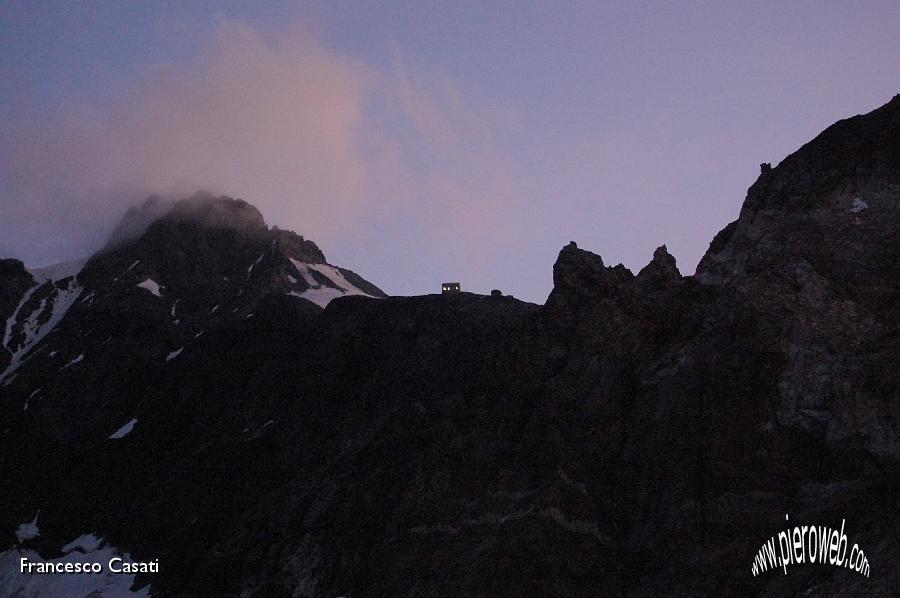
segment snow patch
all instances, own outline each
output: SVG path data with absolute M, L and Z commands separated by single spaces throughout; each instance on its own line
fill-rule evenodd
M 180 299 L 176 299 L 171 308 L 171 312 L 170 313 L 172 317 L 175 317 L 176 313 L 176 307 Z
M 149 278 L 136 285 L 137 286 L 146 290 L 158 297 L 161 297 L 160 290 L 162 287 L 151 279 Z
M 23 523 L 19 525 L 15 533 L 16 536 L 19 543 L 39 537 L 40 533 L 37 523 L 40 512 L 39 510 L 32 521 L 28 523 Z
M 134 591 L 130 589 L 135 581 L 135 575 L 112 573 L 105 564 L 115 557 L 121 558 L 123 563 L 134 563 L 129 553 L 121 554 L 116 547 L 106 544 L 94 534 L 85 534 L 65 545 L 62 550 L 65 554 L 59 558 L 44 560 L 35 550 L 12 548 L 0 553 L 0 595 L 22 598 L 101 596 L 105 598 L 146 598 L 150 596 L 150 585 Z M 23 557 L 30 563 L 100 563 L 103 567 L 102 573 L 53 574 L 23 573 L 20 568 Z
M 135 417 L 128 422 L 122 426 L 107 439 L 120 439 L 129 434 L 133 430 L 134 426 L 138 421 Z
M 867 202 L 858 197 L 853 199 L 853 203 L 850 209 L 850 213 L 859 213 L 869 207 Z
M 211 309 L 210 314 L 212 314 L 216 312 L 219 308 L 220 306 L 217 304 Z
M 102 542 L 102 538 L 97 537 L 95 534 L 84 534 L 62 547 L 62 551 L 66 554 L 75 550 L 79 550 L 84 553 L 90 553 L 96 551 L 100 546 Z
M 309 287 L 306 291 L 301 292 L 293 291 L 289 292 L 290 295 L 297 296 L 308 300 L 324 308 L 332 300 L 341 296 L 354 295 L 372 297 L 349 282 L 337 268 L 328 264 L 307 264 L 293 258 L 289 258 L 296 270 L 302 277 Z M 319 284 L 314 277 L 313 271 L 325 277 L 333 283 L 335 287 Z
M 32 392 L 26 400 L 23 407 L 23 411 L 27 410 L 31 399 L 39 393 L 41 392 L 42 388 L 38 388 L 38 389 Z
M 45 337 L 52 331 L 63 318 L 71 306 L 75 303 L 84 289 L 76 284 L 76 280 L 72 278 L 65 289 L 55 289 L 47 298 L 43 299 L 37 309 L 32 312 L 22 324 L 22 331 L 26 338 L 17 348 L 9 346 L 13 329 L 20 311 L 34 292 L 40 285 L 28 290 L 12 316 L 7 319 L 3 346 L 12 356 L 7 368 L 0 374 L 0 381 L 7 380 L 23 362 L 27 354 Z M 47 306 L 48 299 L 50 302 L 51 315 L 44 324 L 39 323 L 40 317 Z
M 265 254 L 261 254 L 257 259 L 257 260 L 250 265 L 247 270 L 247 278 L 249 279 L 253 269 L 263 258 Z
M 301 276 L 310 288 L 317 288 L 321 285 L 312 277 L 306 264 L 293 258 L 289 258 L 296 270 Z
M 3 346 L 8 352 L 13 353 L 12 349 L 9 346 L 13 329 L 19 313 L 31 296 L 41 285 L 39 284 L 32 287 L 25 292 L 22 298 L 10 317 L 7 318 L 3 340 Z
M 184 347 L 180 348 L 167 354 L 166 361 L 168 362 L 174 359 L 179 356 L 182 352 Z
M 137 260 L 131 264 L 127 270 L 128 271 L 130 271 L 141 262 L 140 261 L 139 259 Z
M 80 355 L 73 359 L 62 367 L 59 371 L 62 371 L 71 366 L 80 363 L 85 358 L 84 354 L 80 354 Z
M 368 295 L 350 283 L 338 269 L 328 264 L 310 264 L 309 268 L 318 272 L 324 275 L 334 283 L 345 290 L 349 294 L 357 294 Z
M 324 308 L 332 300 L 339 297 L 344 296 L 344 293 L 331 287 L 319 287 L 302 292 L 292 291 L 288 294 L 308 300 Z

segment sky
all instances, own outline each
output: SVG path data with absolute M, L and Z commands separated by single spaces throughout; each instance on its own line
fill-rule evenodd
M 0 257 L 18 257 L 33 267 L 84 256 L 98 248 L 126 208 L 154 192 L 178 198 L 200 189 L 242 198 L 259 207 L 269 224 L 293 230 L 317 242 L 330 262 L 356 271 L 391 294 L 408 295 L 438 292 L 441 281 L 461 281 L 464 290 L 485 293 L 495 289 L 542 304 L 552 287 L 552 266 L 560 249 L 570 241 L 637 272 L 664 243 L 684 274 L 691 274 L 715 233 L 736 217 L 762 162 L 776 163 L 837 120 L 876 109 L 900 90 L 900 3 L 893 1 L 700 2 L 354 1 L 277 1 L 31 2 L 0 0 Z

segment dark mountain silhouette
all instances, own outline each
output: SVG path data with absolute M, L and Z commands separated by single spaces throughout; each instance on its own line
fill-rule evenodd
M 571 244 L 563 248 L 553 270 L 554 287 L 545 305 L 471 294 L 389 297 L 351 271 L 329 265 L 314 243 L 288 231 L 267 228 L 257 209 L 239 200 L 199 195 L 163 208 L 156 199 L 130 213 L 105 250 L 92 257 L 77 276 L 39 283 L 17 260 L 0 261 L 0 318 L 7 322 L 0 385 L 0 530 L 12 532 L 40 512 L 40 535 L 19 544 L 54 559 L 71 539 L 91 532 L 138 559 L 160 559 L 160 572 L 136 578 L 162 596 L 896 596 L 900 583 L 900 269 L 900 96 L 870 114 L 840 121 L 772 169 L 765 164 L 737 219 L 717 235 L 693 276 L 682 276 L 663 245 L 637 276 Z M 799 564 L 752 576 L 752 560 L 765 540 L 794 524 L 839 526 L 844 519 L 850 543 L 859 543 L 871 565 L 871 576 L 824 564 Z

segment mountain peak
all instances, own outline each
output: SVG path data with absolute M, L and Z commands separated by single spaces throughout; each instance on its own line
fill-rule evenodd
M 601 298 L 616 294 L 620 289 L 634 278 L 633 274 L 621 264 L 614 267 L 606 267 L 601 256 L 577 247 L 576 242 L 569 242 L 560 252 L 553 269 L 554 287 L 546 303 L 558 309 L 572 309 L 583 303 L 591 303 Z
M 257 208 L 242 199 L 236 199 L 226 196 L 217 196 L 204 192 L 199 192 L 190 197 L 176 202 L 166 217 L 178 220 L 190 220 L 196 222 L 204 227 L 215 228 L 228 228 L 240 231 L 262 231 L 267 229 L 264 218 Z
M 748 191 L 739 218 L 717 234 L 697 268 L 697 278 L 701 283 L 723 285 L 736 283 L 744 285 L 775 277 L 793 285 L 812 280 L 800 271 L 820 276 L 849 297 L 867 294 L 883 295 L 879 301 L 887 300 L 889 291 L 883 281 L 900 275 L 897 232 L 900 228 L 900 205 L 896 202 L 900 187 L 900 99 L 899 95 L 875 111 L 836 122 L 773 168 L 764 170 Z
M 666 245 L 662 245 L 655 250 L 651 262 L 638 273 L 638 279 L 663 283 L 676 282 L 681 279 L 681 275 L 677 267 L 675 258 L 667 251 Z
M 767 168 L 763 165 L 761 174 L 748 191 L 744 210 L 757 210 L 765 208 L 782 208 L 790 211 L 818 207 L 831 194 L 862 185 L 874 178 L 884 183 L 900 183 L 900 94 L 882 106 L 868 113 L 840 120 L 828 127 L 812 140 L 785 158 L 774 168 Z
M 139 205 L 129 207 L 109 237 L 105 249 L 112 249 L 140 237 L 150 225 L 164 216 L 172 209 L 174 202 L 153 194 Z
M 206 191 L 198 191 L 192 196 L 178 200 L 166 199 L 154 194 L 143 201 L 140 205 L 130 207 L 112 233 L 106 245 L 107 250 L 139 238 L 153 223 L 165 218 L 175 221 L 192 221 L 206 228 L 227 228 L 242 231 L 263 230 L 267 228 L 264 218 L 257 208 L 242 199 L 236 199 L 226 196 L 216 196 Z
M 245 200 L 199 192 L 189 197 L 175 201 L 150 196 L 141 206 L 130 209 L 105 250 L 94 256 L 87 265 L 82 277 L 90 288 L 107 286 L 110 280 L 127 288 L 149 285 L 155 295 L 180 300 L 179 310 L 197 315 L 217 305 L 241 312 L 252 313 L 254 305 L 268 295 L 286 295 L 298 297 L 324 307 L 333 299 L 348 295 L 387 296 L 380 289 L 353 272 L 327 263 L 325 256 L 315 243 L 291 231 L 267 226 L 259 210 Z

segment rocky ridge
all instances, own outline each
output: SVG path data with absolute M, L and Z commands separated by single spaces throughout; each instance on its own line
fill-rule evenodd
M 900 379 L 895 366 L 900 355 L 900 238 L 900 103 L 899 96 L 877 111 L 837 123 L 774 168 L 766 167 L 750 189 L 739 219 L 717 235 L 693 276 L 682 276 L 663 245 L 638 275 L 571 244 L 562 249 L 553 270 L 554 288 L 544 306 L 470 294 L 388 298 L 348 271 L 328 268 L 315 245 L 294 234 L 266 228 L 254 207 L 234 200 L 201 197 L 184 211 L 148 207 L 107 250 L 92 258 L 78 276 L 32 292 L 52 296 L 80 289 L 75 302 L 1 387 L 0 479 L 11 491 L 0 495 L 0 529 L 14 530 L 41 508 L 41 535 L 22 544 L 50 558 L 75 536 L 93 532 L 140 558 L 160 558 L 161 574 L 137 578 L 165 596 L 701 596 L 896 596 L 900 555 Z M 826 565 L 800 565 L 754 577 L 749 569 L 760 545 L 785 527 L 786 513 L 794 523 L 841 526 L 871 560 L 871 577 Z M 8 318 L 34 283 L 18 262 L 0 262 L 0 317 Z M 338 274 L 360 293 L 342 293 L 323 310 L 301 297 L 309 291 L 342 287 Z M 127 435 L 110 439 L 133 420 Z

